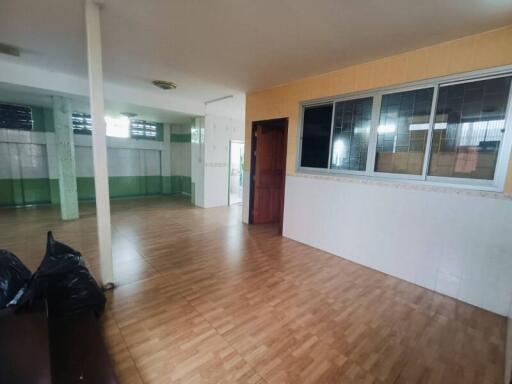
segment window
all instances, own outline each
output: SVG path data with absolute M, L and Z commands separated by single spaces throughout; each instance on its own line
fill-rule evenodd
M 130 118 L 123 116 L 116 118 L 107 116 L 105 117 L 106 127 L 106 135 L 110 137 L 130 138 Z M 91 115 L 84 113 L 74 112 L 72 115 L 72 125 L 74 133 L 79 134 L 92 135 L 92 122 Z M 133 130 L 132 133 L 133 136 Z
M 431 81 L 415 88 L 409 87 L 373 92 L 360 96 L 303 106 L 303 112 L 299 169 L 324 169 L 328 171 L 379 177 L 438 182 L 495 190 L 502 186 L 512 139 L 506 131 L 510 110 L 509 102 L 512 79 L 511 73 L 485 77 L 475 75 L 471 78 L 454 82 Z
M 0 104 L 0 128 L 21 130 L 25 130 L 27 131 L 32 130 L 33 126 L 32 109 L 28 106 L 5 104 Z
M 372 104 L 373 98 L 364 98 L 362 99 L 350 100 L 338 102 L 335 105 L 333 136 L 331 152 L 331 168 L 348 170 L 363 171 L 366 169 L 367 156 L 371 122 Z
M 505 116 L 510 87 L 511 77 L 505 77 L 448 86 L 442 86 L 439 91 L 433 137 L 432 152 L 429 170 L 429 175 L 436 176 L 493 180 L 499 149 L 504 136 L 505 126 Z
M 429 128 L 429 120 L 432 103 L 433 88 L 388 94 L 382 96 L 379 124 L 377 130 L 377 139 L 375 169 L 376 172 L 411 174 L 420 175 L 422 171 L 427 139 Z
M 332 102 L 331 104 L 306 107 L 304 111 L 303 122 L 302 142 L 301 163 L 301 167 L 318 168 L 327 168 L 329 160 L 329 152 L 331 131 L 333 107 Z
M 81 134 L 92 135 L 92 125 L 91 116 L 85 113 L 73 112 L 72 115 L 72 126 L 74 134 Z
M 107 116 L 105 117 L 106 127 L 106 135 L 110 137 L 126 138 L 130 138 L 130 120 L 127 116 L 123 116 L 115 118 Z
M 154 122 L 150 122 L 143 120 L 131 120 L 131 137 L 135 138 L 152 139 L 157 139 L 157 132 L 158 124 Z

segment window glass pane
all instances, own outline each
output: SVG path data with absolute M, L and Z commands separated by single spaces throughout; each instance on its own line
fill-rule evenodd
M 152 139 L 157 139 L 157 123 L 143 120 L 131 120 L 131 135 L 133 138 Z
M 493 180 L 500 144 L 503 137 L 505 126 L 505 115 L 510 87 L 511 77 L 499 78 L 440 87 L 434 128 L 431 155 L 428 175 L 436 176 Z
M 333 105 L 331 103 L 326 105 L 307 107 L 304 110 L 301 157 L 301 167 L 327 168 L 328 164 Z
M 372 104 L 373 98 L 368 98 L 338 102 L 335 105 L 333 139 L 331 155 L 331 168 L 336 169 L 365 171 L 366 167 L 366 163 L 371 122 Z
M 19 105 L 4 104 L 0 104 L 0 128 L 23 130 L 32 130 L 33 126 L 33 122 L 32 111 L 31 107 Z
M 92 124 L 91 115 L 85 113 L 73 112 L 72 115 L 72 124 L 73 130 L 75 134 L 81 134 L 92 135 Z
M 128 138 L 130 137 L 130 133 L 129 129 L 130 125 L 130 121 L 128 117 L 124 116 L 113 118 L 115 117 L 111 117 L 105 116 L 106 126 L 106 135 L 110 137 Z
M 433 95 L 433 88 L 387 94 L 382 97 L 379 125 L 377 131 L 377 141 L 375 171 L 380 172 L 421 175 L 422 171 L 429 126 L 429 120 Z

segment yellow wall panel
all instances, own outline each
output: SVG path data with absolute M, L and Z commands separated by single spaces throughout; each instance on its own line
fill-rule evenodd
M 294 173 L 296 167 L 297 135 L 299 111 L 299 104 L 303 101 L 390 86 L 460 73 L 512 64 L 512 26 L 469 36 L 362 64 L 348 67 L 335 71 L 303 79 L 269 89 L 256 91 L 249 93 L 246 100 L 246 153 L 245 166 L 247 171 L 250 166 L 251 125 L 254 121 L 285 117 L 289 117 L 288 138 L 287 169 L 288 173 Z M 512 193 L 512 167 L 510 165 L 505 189 L 506 193 Z

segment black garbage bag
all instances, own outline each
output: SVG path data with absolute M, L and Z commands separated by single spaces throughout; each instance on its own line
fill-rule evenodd
M 13 254 L 6 250 L 0 250 L 0 308 L 4 308 L 17 305 L 21 298 L 25 293 L 31 277 L 31 271 Z
M 76 266 L 85 266 L 80 253 L 67 245 L 59 242 L 55 240 L 51 231 L 47 232 L 47 242 L 45 255 L 40 265 L 34 275 L 43 275 L 65 273 L 72 268 Z
M 106 301 L 104 294 L 86 267 L 82 266 L 78 266 L 67 273 L 62 279 L 56 280 L 52 280 L 47 287 L 47 298 L 49 306 L 49 310 L 54 314 L 63 315 L 80 313 L 86 311 L 92 311 L 98 316 L 103 312 Z
M 103 311 L 106 301 L 104 294 L 86 267 L 79 252 L 68 246 L 55 240 L 51 231 L 48 232 L 46 253 L 41 264 L 33 276 L 30 288 L 30 301 L 35 302 L 39 300 L 46 299 L 53 314 L 60 315 L 73 314 L 92 309 L 98 316 Z

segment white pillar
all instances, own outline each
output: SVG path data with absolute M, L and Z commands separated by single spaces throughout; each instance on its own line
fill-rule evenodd
M 100 17 L 100 5 L 95 0 L 85 0 L 85 11 L 87 42 L 87 49 L 91 115 L 92 121 L 92 146 L 94 169 L 97 223 L 99 246 L 101 282 L 103 286 L 111 286 L 113 282 L 113 273 L 111 227 L 107 159 L 106 134 L 106 126 L 104 116 L 104 104 L 102 63 Z
M 60 96 L 52 96 L 55 134 L 56 150 L 58 163 L 60 207 L 62 220 L 71 220 L 79 218 L 79 213 L 77 189 L 74 141 L 72 126 L 72 116 L 71 101 L 67 98 Z
M 165 195 L 171 193 L 171 143 L 170 139 L 171 133 L 171 128 L 170 124 L 166 123 L 163 126 L 163 148 L 161 154 L 161 164 L 162 186 L 162 191 Z
M 205 116 L 194 118 L 191 129 L 191 178 L 192 182 L 191 193 L 191 199 L 193 204 L 200 207 L 204 207 L 204 195 L 205 173 L 205 163 L 204 159 L 205 155 Z

